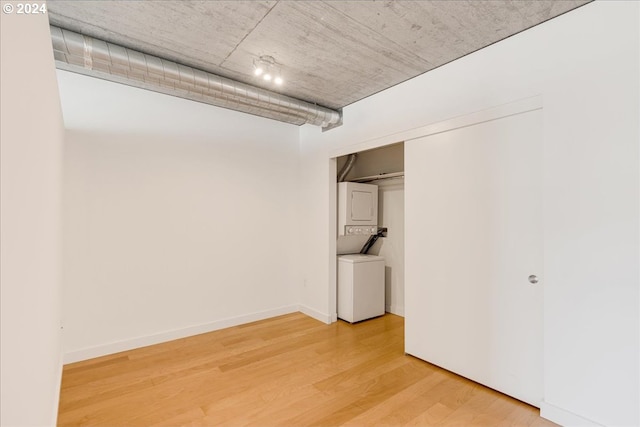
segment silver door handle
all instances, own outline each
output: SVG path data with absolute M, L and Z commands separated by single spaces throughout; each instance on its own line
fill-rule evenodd
M 532 284 L 537 284 L 539 280 L 537 276 L 535 275 L 531 275 L 528 277 L 528 281 Z

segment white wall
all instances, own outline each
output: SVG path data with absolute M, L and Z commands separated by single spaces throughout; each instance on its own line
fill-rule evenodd
M 371 249 L 370 253 L 383 256 L 385 260 L 385 307 L 386 311 L 397 315 L 404 316 L 404 245 L 405 239 L 404 214 L 405 210 L 404 195 L 404 180 L 400 178 L 378 181 L 379 191 L 379 226 L 388 228 L 387 237 L 379 239 Z
M 67 362 L 193 334 L 297 310 L 298 271 L 297 266 L 297 221 L 298 127 L 59 70 L 58 75 L 67 132 L 64 155 L 64 189 L 63 314 L 65 358 Z
M 334 248 L 327 234 L 335 204 L 329 180 L 335 166 L 328 158 L 400 140 L 404 131 L 532 96 L 544 96 L 545 248 L 545 366 L 544 415 L 565 424 L 640 425 L 639 352 L 639 152 L 639 4 L 635 2 L 594 2 L 343 109 L 345 125 L 326 133 L 305 125 L 301 130 L 301 192 L 317 196 L 308 200 L 300 216 L 308 221 L 310 231 L 303 242 L 305 287 L 300 295 L 302 303 L 330 317 L 333 309 L 331 284 L 336 274 L 329 259 Z M 418 278 L 406 277 L 407 283 Z
M 0 424 L 4 426 L 51 426 L 56 424 L 59 390 L 61 377 L 59 243 L 60 220 L 59 207 L 61 188 L 61 163 L 63 128 L 48 23 L 46 15 L 22 15 L 2 13 L 0 17 L 1 39 L 0 73 L 1 113 L 0 241 L 1 327 L 0 359 L 1 363 Z

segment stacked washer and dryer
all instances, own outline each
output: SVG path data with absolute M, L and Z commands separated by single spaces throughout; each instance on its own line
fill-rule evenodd
M 347 254 L 338 256 L 337 303 L 338 318 L 353 323 L 383 315 L 385 311 L 385 266 L 384 257 L 365 254 L 382 232 L 378 227 L 378 189 L 377 185 L 349 182 L 339 182 L 338 187 L 338 236 L 370 236 L 360 254 Z

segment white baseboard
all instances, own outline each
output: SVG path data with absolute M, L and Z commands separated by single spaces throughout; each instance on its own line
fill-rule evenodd
M 385 311 L 399 316 L 404 317 L 404 306 L 391 305 L 385 307 Z
M 565 427 L 601 427 L 603 425 L 584 418 L 578 415 L 543 401 L 540 406 L 540 416 Z
M 337 314 L 335 320 L 332 319 L 332 316 L 318 311 L 305 305 L 299 305 L 298 307 L 299 311 L 306 315 L 316 319 L 327 324 L 330 324 L 337 321 Z
M 297 305 L 291 305 L 269 310 L 261 311 L 231 318 L 227 318 L 204 324 L 196 325 L 184 328 L 171 330 L 147 336 L 138 337 L 130 339 L 72 351 L 65 353 L 63 357 L 63 363 L 66 364 L 80 361 L 138 348 L 213 331 L 261 320 L 281 315 L 302 311 Z

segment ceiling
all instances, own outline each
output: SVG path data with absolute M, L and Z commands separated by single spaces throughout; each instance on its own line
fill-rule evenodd
M 589 0 L 535 1 L 515 0 L 421 1 L 170 1 L 90 1 L 48 0 L 50 24 L 245 83 L 266 88 L 265 82 L 253 75 L 252 61 L 261 55 L 272 55 L 280 66 L 285 83 L 275 91 L 281 94 L 334 109 L 338 109 L 482 48 L 587 3 Z

